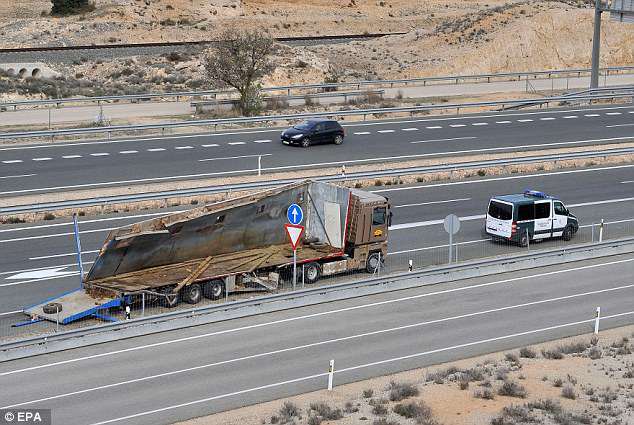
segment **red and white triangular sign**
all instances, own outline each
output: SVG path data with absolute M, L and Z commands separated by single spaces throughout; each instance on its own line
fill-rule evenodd
M 288 236 L 289 236 L 290 242 L 294 251 L 297 247 L 300 239 L 302 235 L 304 230 L 304 226 L 299 225 L 285 224 L 284 226 Z

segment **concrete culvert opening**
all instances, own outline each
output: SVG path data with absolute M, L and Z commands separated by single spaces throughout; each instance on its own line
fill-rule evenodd
M 32 70 L 31 76 L 34 78 L 39 78 L 41 74 L 41 70 L 38 68 L 36 68 Z
M 27 72 L 27 69 L 25 68 L 23 68 L 19 70 L 18 75 L 21 78 L 23 78 Z
M 14 68 L 10 68 L 6 70 L 6 73 L 10 76 L 15 76 L 15 70 Z

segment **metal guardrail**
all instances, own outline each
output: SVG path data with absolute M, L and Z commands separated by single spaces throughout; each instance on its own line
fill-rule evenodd
M 280 179 L 273 181 L 255 182 L 177 190 L 145 193 L 139 194 L 99 197 L 86 199 L 13 206 L 0 208 L 0 215 L 28 213 L 111 204 L 183 197 L 240 191 L 262 189 L 294 183 L 297 179 Z M 414 174 L 484 168 L 494 166 L 504 166 L 552 161 L 599 157 L 629 154 L 634 153 L 634 148 L 623 148 L 584 152 L 578 152 L 494 160 L 477 161 L 454 164 L 446 164 L 369 172 L 351 173 L 314 177 L 313 180 L 331 182 L 394 176 L 401 176 Z M 333 166 L 345 163 L 345 160 L 338 163 L 333 163 Z
M 488 83 L 502 79 L 522 80 L 523 76 L 527 81 L 530 77 L 536 79 L 545 77 L 549 79 L 554 78 L 563 78 L 562 76 L 574 76 L 579 77 L 583 74 L 591 74 L 591 69 L 577 69 L 553 70 L 467 75 L 462 75 L 386 80 L 365 80 L 353 82 L 324 83 L 267 87 L 260 89 L 265 92 L 277 92 L 286 91 L 288 96 L 293 90 L 336 90 L 347 87 L 356 87 L 358 91 L 363 87 L 373 86 L 386 87 L 393 87 L 397 85 L 420 85 L 425 86 L 430 83 L 445 82 L 455 84 L 483 81 Z M 183 97 L 194 97 L 226 95 L 236 93 L 232 90 L 209 90 L 204 91 L 169 92 L 165 93 L 147 93 L 124 95 L 102 96 L 79 98 L 68 98 L 18 101 L 0 103 L 0 111 L 11 107 L 16 109 L 20 106 L 47 105 L 54 105 L 58 107 L 65 103 L 96 103 L 126 100 L 135 101 L 165 98 L 174 98 L 177 102 Z M 634 66 L 600 68 L 600 73 L 605 76 L 621 73 L 634 73 Z
M 229 312 L 243 307 L 258 306 L 279 301 L 290 301 L 314 295 L 333 293 L 360 288 L 376 286 L 381 286 L 388 292 L 395 282 L 437 275 L 445 275 L 449 273 L 469 269 L 480 269 L 487 266 L 503 265 L 512 262 L 517 262 L 564 255 L 612 246 L 624 246 L 634 243 L 634 238 L 623 238 L 623 239 L 575 245 L 529 253 L 517 254 L 510 256 L 475 260 L 457 264 L 439 266 L 429 269 L 416 270 L 411 272 L 401 272 L 382 277 L 376 277 L 350 282 L 297 290 L 290 292 L 267 295 L 250 299 L 238 300 L 225 303 L 165 313 L 118 322 L 109 323 L 18 340 L 0 344 L 0 353 L 13 349 L 41 345 L 71 338 L 83 337 L 91 334 L 108 332 L 112 333 L 123 329 L 165 322 L 177 319 L 193 319 L 197 317 L 216 313 Z
M 456 110 L 459 115 L 461 110 L 471 108 L 500 106 L 502 110 L 506 106 L 527 104 L 533 102 L 538 102 L 543 105 L 555 102 L 588 101 L 607 99 L 612 100 L 625 97 L 633 97 L 632 93 L 626 93 L 595 94 L 579 96 L 561 96 L 533 99 L 490 101 L 463 103 L 448 103 L 436 105 L 428 105 L 401 107 L 338 111 L 331 111 L 293 114 L 247 117 L 213 119 L 151 124 L 125 125 L 69 129 L 31 131 L 27 132 L 0 133 L 0 139 L 7 139 L 41 137 L 48 137 L 53 138 L 57 136 L 68 135 L 93 134 L 104 133 L 110 138 L 113 132 L 159 129 L 163 131 L 169 128 L 178 128 L 202 126 L 214 126 L 230 124 L 260 123 L 278 121 L 289 121 L 320 117 L 363 116 L 364 121 L 370 115 L 380 115 L 398 113 L 407 113 L 411 114 L 436 110 Z

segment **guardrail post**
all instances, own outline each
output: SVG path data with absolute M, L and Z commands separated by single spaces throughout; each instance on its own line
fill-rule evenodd
M 142 305 L 141 316 L 144 317 L 145 309 L 145 292 L 143 292 L 142 295 Z
M 599 333 L 600 318 L 600 314 L 601 310 L 600 307 L 597 307 L 596 309 L 595 322 L 594 333 L 595 335 Z
M 593 222 L 591 225 L 591 242 L 594 242 L 594 231 L 595 225 Z
M 332 391 L 333 390 L 334 370 L 334 359 L 333 359 L 329 361 L 328 381 L 328 391 Z
M 601 242 L 603 241 L 604 223 L 604 219 L 601 219 L 601 221 L 599 229 L 599 242 Z

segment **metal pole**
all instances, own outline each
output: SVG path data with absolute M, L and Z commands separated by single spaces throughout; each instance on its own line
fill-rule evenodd
M 293 290 L 296 290 L 296 286 L 297 278 L 296 274 L 297 264 L 296 249 L 294 249 L 293 252 Z
M 83 267 L 81 245 L 79 234 L 77 213 L 73 213 L 74 236 L 75 238 L 77 257 L 77 261 L 80 274 L 80 288 L 83 288 L 83 276 L 84 272 Z
M 48 129 L 51 130 L 51 108 L 49 105 L 48 112 Z
M 596 309 L 595 326 L 594 330 L 594 334 L 598 334 L 599 333 L 600 315 L 600 307 L 597 307 Z
M 302 288 L 304 288 L 305 284 L 305 264 L 303 264 L 302 267 Z
M 59 309 L 59 305 L 56 305 L 56 332 L 59 332 L 59 314 L 60 310 Z
M 145 292 L 143 292 L 142 295 L 142 314 L 141 312 L 142 317 L 144 317 L 145 307 Z
M 329 366 L 328 383 L 328 391 L 332 391 L 333 387 L 334 369 L 334 360 L 330 360 Z
M 530 250 L 530 236 L 528 228 L 526 229 L 527 243 L 527 250 Z
M 595 0 L 594 30 L 593 38 L 592 61 L 592 70 L 591 77 L 590 88 L 598 88 L 599 78 L 600 47 L 601 26 L 602 4 L 602 0 Z
M 450 265 L 452 263 L 453 245 L 453 220 L 448 220 L 450 221 L 449 226 L 450 229 L 449 234 L 449 257 L 448 259 Z
M 591 242 L 594 242 L 594 229 L 595 227 L 594 223 L 592 223 L 591 228 Z

